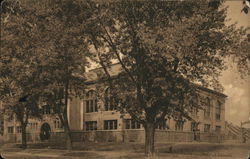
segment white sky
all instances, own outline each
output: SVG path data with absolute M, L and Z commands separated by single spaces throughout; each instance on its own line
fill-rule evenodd
M 249 120 L 250 114 L 250 77 L 246 77 L 244 80 L 240 78 L 240 75 L 237 70 L 234 64 L 229 62 L 229 66 L 228 70 L 224 71 L 221 76 L 220 81 L 225 89 L 224 92 L 228 97 L 226 104 L 225 113 L 226 120 L 235 124 L 240 125 L 240 122 Z M 228 22 L 231 23 L 237 22 L 238 26 L 246 26 L 244 27 L 250 26 L 250 13 L 246 14 L 242 12 L 241 11 L 243 4 L 242 6 L 242 1 L 238 0 L 240 1 L 225 1 L 228 6 L 228 16 L 231 20 Z

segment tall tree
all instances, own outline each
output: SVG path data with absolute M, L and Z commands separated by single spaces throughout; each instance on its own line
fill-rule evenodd
M 40 73 L 37 67 L 37 61 L 36 51 L 39 46 L 40 42 L 39 37 L 37 37 L 35 31 L 37 27 L 33 25 L 34 18 L 32 10 L 28 10 L 21 6 L 18 1 L 7 1 L 2 4 L 1 29 L 1 43 L 0 66 L 0 100 L 4 102 L 4 106 L 5 112 L 10 112 L 10 114 L 14 114 L 21 125 L 22 133 L 22 147 L 25 148 L 27 147 L 26 138 L 26 129 L 29 117 L 40 117 L 38 104 L 40 91 L 41 88 L 39 74 Z
M 60 1 L 23 1 L 11 1 L 11 3 L 5 3 L 6 14 L 2 19 L 4 30 L 2 36 L 3 44 L 1 47 L 3 54 L 1 54 L 1 66 L 7 70 L 2 69 L 1 80 L 6 83 L 10 78 L 15 81 L 15 88 L 18 90 L 12 90 L 11 93 L 28 96 L 28 99 L 38 99 L 33 97 L 35 88 L 38 92 L 39 102 L 46 102 L 49 107 L 59 118 L 63 125 L 67 141 L 67 148 L 72 150 L 71 133 L 68 118 L 68 100 L 74 96 L 80 96 L 83 91 L 84 78 L 83 75 L 87 64 L 86 57 L 87 53 L 83 41 L 81 23 L 85 17 L 80 15 L 81 7 L 80 1 L 72 1 L 68 0 Z M 20 106 L 31 106 L 26 101 L 24 102 L 19 102 Z M 12 13 L 14 7 L 20 8 L 19 12 Z M 12 108 L 18 108 L 16 103 Z M 17 86 L 17 81 L 22 84 Z M 7 89 L 3 88 L 3 91 Z
M 43 82 L 45 87 L 44 92 L 43 99 L 58 117 L 63 125 L 66 139 L 67 141 L 67 149 L 72 149 L 71 132 L 68 117 L 68 106 L 69 100 L 73 97 L 80 97 L 84 89 L 84 82 L 85 78 L 84 76 L 85 68 L 88 64 L 87 59 L 88 53 L 84 44 L 83 30 L 81 24 L 84 20 L 83 9 L 79 1 L 62 0 L 64 1 L 48 1 L 40 7 L 36 1 L 34 6 L 39 7 L 39 14 L 45 24 L 41 24 L 44 30 L 40 35 L 47 40 L 46 45 L 47 49 L 42 54 L 40 67 L 42 71 L 41 75 L 44 80 Z
M 238 47 L 239 43 L 235 38 L 240 36 L 244 33 L 236 29 L 234 25 L 228 26 L 224 25 L 226 14 L 226 9 L 221 7 L 221 1 L 165 1 L 128 1 L 102 2 L 98 2 L 88 1 L 88 6 L 92 13 L 86 26 L 88 33 L 90 49 L 96 56 L 91 59 L 102 66 L 111 87 L 115 102 L 121 112 L 129 113 L 134 119 L 143 124 L 145 131 L 145 155 L 152 156 L 154 152 L 154 138 L 155 128 L 157 124 L 167 117 L 179 120 L 190 119 L 187 111 L 194 107 L 201 108 L 204 102 L 197 103 L 195 99 L 199 96 L 197 84 L 207 87 L 212 87 L 218 90 L 222 90 L 218 80 L 218 76 L 224 67 L 223 57 L 229 55 L 232 51 L 234 47 Z M 112 60 L 117 61 L 121 66 L 122 70 L 117 78 L 111 78 L 109 71 L 110 64 Z

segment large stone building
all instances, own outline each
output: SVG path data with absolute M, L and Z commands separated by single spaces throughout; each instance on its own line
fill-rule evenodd
M 102 69 L 94 69 L 87 73 L 88 81 L 88 90 L 82 99 L 76 98 L 69 100 L 68 107 L 68 115 L 70 128 L 73 132 L 73 140 L 78 141 L 111 142 L 111 141 L 122 142 L 140 142 L 144 141 L 144 131 L 142 125 L 132 120 L 128 114 L 121 116 L 109 102 L 109 89 L 107 86 L 100 84 L 97 85 L 97 77 L 101 70 Z M 194 129 L 198 140 L 203 141 L 219 142 L 223 141 L 223 136 L 225 128 L 225 102 L 226 96 L 223 94 L 203 87 L 199 87 L 199 93 L 206 98 L 208 105 L 202 110 L 194 109 L 190 114 L 195 121 L 188 121 L 182 122 L 174 121 L 173 119 L 167 120 L 161 125 L 157 126 L 157 128 L 155 136 L 156 142 L 179 141 L 194 141 Z M 63 141 L 63 129 L 59 119 L 51 114 L 49 109 L 44 108 L 44 118 L 40 120 L 36 119 L 30 119 L 27 129 L 28 137 L 28 141 L 38 141 L 42 139 L 47 139 L 49 138 L 52 142 L 57 140 Z M 4 119 L 4 126 L 3 137 L 6 141 L 13 142 L 21 142 L 21 134 L 20 124 L 14 119 Z M 120 70 L 120 66 L 116 64 L 111 67 L 110 72 L 111 75 L 116 75 Z M 49 133 L 50 135 L 44 138 L 41 138 L 40 134 Z M 101 98 L 97 98 L 97 90 L 99 97 L 101 94 Z M 194 128 L 199 123 L 197 129 Z

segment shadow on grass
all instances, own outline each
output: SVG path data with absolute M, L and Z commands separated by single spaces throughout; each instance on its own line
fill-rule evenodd
M 209 155 L 213 154 L 226 155 L 233 155 L 232 151 L 235 150 L 239 149 L 243 150 L 247 150 L 249 149 L 249 145 L 245 144 L 226 144 L 206 143 L 158 143 L 155 145 L 156 151 L 156 153 L 161 154 L 175 154 L 198 155 Z M 128 158 L 140 158 L 142 157 L 137 157 L 135 156 L 131 157 L 130 155 L 135 154 L 133 153 L 139 154 L 143 154 L 144 152 L 144 144 L 142 143 L 88 143 L 76 142 L 74 143 L 73 144 L 73 150 L 88 151 L 103 151 L 110 152 L 114 151 L 117 152 L 124 152 L 130 154 Z M 65 143 L 32 143 L 28 144 L 28 149 L 52 149 L 65 150 L 66 148 Z M 85 154 L 88 152 L 82 152 L 75 153 L 73 152 L 67 155 L 74 155 L 78 156 L 85 155 L 83 156 L 88 155 L 92 158 L 98 158 L 98 156 L 97 156 L 91 152 L 88 153 L 90 154 Z M 172 145 L 172 153 L 170 149 L 170 148 Z M 100 159 L 104 156 L 99 156 Z
M 74 143 L 74 150 L 91 151 L 123 151 L 132 151 L 141 150 L 143 149 L 143 145 L 138 143 L 129 144 L 125 143 Z
M 54 149 L 65 150 L 66 148 L 66 147 L 65 143 L 44 143 L 40 142 L 42 143 L 29 143 L 27 146 L 28 149 L 46 149 L 44 148 Z M 20 144 L 16 144 L 16 147 L 20 147 L 22 145 Z
M 192 154 L 206 155 L 212 153 L 217 152 L 221 150 L 225 151 L 229 151 L 235 148 L 246 149 L 247 149 L 247 146 L 245 145 L 233 145 L 215 144 L 204 144 L 200 143 L 202 144 L 181 144 L 173 146 L 171 151 L 169 147 L 165 147 L 157 148 L 157 151 L 160 153 L 165 153 L 182 154 L 187 154 L 194 155 Z
M 105 158 L 105 156 L 99 155 L 95 153 L 89 152 L 71 152 L 63 154 L 63 156 L 76 157 L 82 157 L 90 159 L 93 158 Z

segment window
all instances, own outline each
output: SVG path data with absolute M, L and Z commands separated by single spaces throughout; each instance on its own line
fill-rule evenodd
M 197 116 L 198 114 L 198 109 L 194 107 L 191 107 L 191 114 Z
M 104 130 L 110 130 L 117 129 L 117 120 L 105 120 L 104 123 Z
M 125 129 L 140 129 L 141 127 L 140 123 L 137 122 L 137 121 L 130 119 L 125 119 Z
M 220 131 L 221 133 L 221 126 L 216 126 L 216 127 L 215 131 L 219 133 Z
M 221 118 L 221 105 L 222 105 L 220 101 L 217 101 L 216 108 L 216 120 L 220 120 Z
M 8 129 L 8 133 L 13 133 L 14 131 L 14 127 L 12 126 L 7 128 Z
M 175 130 L 178 131 L 183 131 L 183 129 L 184 121 L 178 120 L 177 122 L 176 120 L 175 126 Z
M 17 126 L 17 133 L 22 133 L 22 127 L 21 126 Z
M 29 123 L 30 129 L 33 130 L 37 130 L 38 126 L 38 123 Z
M 54 125 L 55 129 L 59 129 L 63 128 L 63 124 L 61 123 L 59 119 L 55 119 L 57 120 L 54 120 Z
M 210 124 L 205 124 L 204 127 L 204 132 L 210 132 Z
M 12 114 L 8 114 L 8 121 L 10 122 L 14 120 L 14 115 Z
M 156 125 L 155 128 L 156 129 L 165 130 L 167 127 L 166 120 L 167 122 L 166 118 L 165 120 L 163 120 Z
M 86 106 L 86 113 L 95 112 L 99 111 L 98 110 L 97 105 L 97 99 L 95 91 L 92 90 L 90 91 L 86 94 L 86 100 L 85 98 Z
M 210 118 L 211 104 L 211 102 L 209 98 L 207 96 L 206 101 L 206 105 L 204 111 L 204 117 L 206 118 Z
M 1 120 L 0 123 L 0 135 L 3 135 L 4 131 L 4 122 L 2 118 L 2 120 L 0 119 Z
M 115 105 L 114 107 L 112 96 L 111 98 L 110 88 L 107 88 L 105 92 L 105 110 L 107 111 L 111 111 L 116 109 Z
M 86 127 L 86 131 L 97 130 L 97 121 L 89 121 L 85 122 Z
M 197 130 L 197 126 L 196 122 L 191 122 L 191 131 L 193 131 Z
M 191 107 L 191 114 L 197 116 L 198 114 L 198 109 L 196 105 L 198 105 L 199 101 L 198 96 L 196 96 L 193 98 L 193 102 L 194 106 Z
M 49 106 L 45 105 L 46 106 L 42 106 L 42 113 L 45 114 L 51 114 L 51 110 Z

